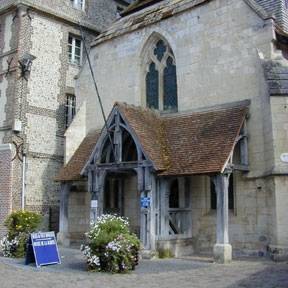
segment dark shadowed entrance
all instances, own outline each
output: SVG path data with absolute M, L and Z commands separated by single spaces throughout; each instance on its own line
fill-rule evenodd
M 140 208 L 140 196 L 137 187 L 137 176 L 135 172 L 131 171 L 120 173 L 108 173 L 106 176 L 104 188 L 103 199 L 103 214 L 114 214 L 128 218 L 130 225 L 131 231 L 140 237 L 140 214 L 141 216 Z

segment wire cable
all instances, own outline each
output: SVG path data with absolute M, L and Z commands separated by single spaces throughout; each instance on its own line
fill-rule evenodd
M 112 150 L 114 156 L 114 160 L 116 163 L 116 153 L 114 147 L 113 141 L 109 131 L 108 125 L 103 106 L 96 81 L 94 72 L 92 68 L 90 57 L 88 51 L 85 41 L 84 33 L 80 21 L 79 24 L 81 35 L 82 40 L 86 56 L 88 61 L 89 67 L 93 81 L 96 93 L 100 106 L 102 115 L 105 125 L 106 130 L 110 141 Z

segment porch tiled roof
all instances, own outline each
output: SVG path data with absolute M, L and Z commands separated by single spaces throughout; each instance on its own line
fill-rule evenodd
M 222 172 L 229 157 L 235 145 L 235 141 L 238 136 L 247 112 L 247 107 L 237 107 L 215 111 L 202 112 L 178 117 L 167 117 L 163 118 L 170 154 L 169 155 L 171 166 L 160 174 L 164 175 L 184 175 L 201 174 Z
M 114 108 L 118 109 L 138 140 L 142 148 L 144 153 L 152 163 L 157 173 L 164 176 L 177 175 L 209 174 L 222 172 L 229 157 L 233 149 L 248 111 L 248 102 L 243 102 L 231 107 L 199 112 L 181 113 L 162 115 L 150 109 L 120 103 L 116 103 Z M 57 176 L 56 181 L 76 181 L 81 179 L 80 174 L 91 154 L 95 146 L 100 135 L 99 130 L 88 134 L 79 147 L 67 165 L 62 168 Z
M 162 116 L 149 109 L 145 109 L 125 104 L 117 103 L 117 105 L 138 138 L 147 157 L 152 161 L 157 172 L 161 175 L 185 175 L 200 174 L 217 173 L 222 171 L 233 149 L 248 110 L 247 105 L 239 104 L 233 107 L 200 112 L 194 112 L 182 114 L 173 114 Z
M 55 181 L 74 181 L 81 180 L 82 176 L 81 175 L 81 171 L 83 168 L 92 152 L 92 151 L 95 146 L 100 135 L 100 131 L 95 131 L 88 133 L 88 134 L 84 139 L 78 148 L 75 152 L 70 160 L 66 165 L 61 168 L 58 174 L 55 179 Z
M 116 105 L 127 122 L 128 124 L 134 131 L 135 136 L 138 138 L 144 151 L 146 155 L 153 163 L 156 170 L 164 170 L 169 168 L 170 164 L 170 160 L 168 148 L 168 144 L 166 134 L 164 123 L 157 112 L 147 108 L 137 107 L 133 105 L 129 105 L 121 103 L 116 103 Z

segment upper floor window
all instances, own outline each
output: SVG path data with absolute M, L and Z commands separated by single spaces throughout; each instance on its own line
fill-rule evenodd
M 70 1 L 74 8 L 84 10 L 85 8 L 85 0 L 70 0 Z
M 68 94 L 66 97 L 66 107 L 65 116 L 66 124 L 66 128 L 68 128 L 74 118 L 76 114 L 76 99 L 75 95 Z
M 174 54 L 166 41 L 160 39 L 153 45 L 148 52 L 148 58 L 146 73 L 146 105 L 150 108 L 167 111 L 177 111 L 178 107 L 177 90 L 177 85 L 176 66 Z
M 71 35 L 69 35 L 68 42 L 68 51 L 69 61 L 72 65 L 73 64 L 81 65 L 82 57 L 82 42 L 80 38 L 75 37 Z

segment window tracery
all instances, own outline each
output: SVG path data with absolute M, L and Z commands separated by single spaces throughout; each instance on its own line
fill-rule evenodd
M 153 109 L 165 111 L 177 111 L 178 107 L 177 92 L 177 84 L 176 67 L 175 58 L 173 53 L 170 47 L 166 41 L 161 39 L 154 43 L 151 47 L 148 52 L 148 56 L 146 76 L 146 106 Z

